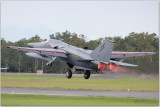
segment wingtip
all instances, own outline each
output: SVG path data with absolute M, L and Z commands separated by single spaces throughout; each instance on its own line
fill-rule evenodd
M 154 52 L 154 54 L 158 54 L 160 52 Z
M 159 52 L 150 52 L 146 53 L 146 55 L 154 55 L 158 53 Z
M 152 55 L 154 55 L 158 53 L 159 52 L 151 52 Z

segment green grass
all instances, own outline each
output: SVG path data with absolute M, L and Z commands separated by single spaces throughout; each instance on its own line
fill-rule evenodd
M 2 106 L 158 106 L 159 102 L 158 99 L 150 99 L 132 98 L 126 98 L 108 97 L 104 97 L 100 96 L 96 97 L 92 96 L 63 96 L 39 95 L 32 95 L 14 94 L 2 94 L 1 97 L 1 102 Z
M 96 90 L 115 91 L 128 91 L 129 88 L 131 91 L 152 92 L 158 92 L 159 90 L 159 80 L 157 79 L 143 79 L 131 78 L 115 80 L 111 79 L 90 79 L 86 80 L 82 78 L 74 78 L 70 79 L 64 78 L 50 78 L 32 77 L 3 77 L 2 75 L 1 80 L 1 87 L 5 87 L 24 88 L 30 88 L 49 89 L 57 89 L 76 90 Z
M 5 72 L 1 72 L 1 75 L 37 75 L 37 73 L 22 73 L 16 72 L 18 73 Z M 43 75 L 63 75 L 65 74 L 61 74 L 49 73 L 43 73 Z

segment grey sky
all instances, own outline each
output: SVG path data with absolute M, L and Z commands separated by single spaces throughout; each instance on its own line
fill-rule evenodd
M 84 34 L 88 40 L 92 40 L 107 36 L 121 36 L 123 37 L 127 35 L 132 32 L 138 32 L 136 33 L 145 32 L 154 33 L 158 34 L 158 1 L 21 1 L 23 2 L 17 1 L 3 1 L 1 5 L 2 12 L 1 17 L 2 29 L 1 36 L 7 40 L 12 41 L 17 41 L 23 38 L 29 38 L 37 34 L 42 38 L 45 39 L 45 38 L 49 39 L 49 35 L 56 32 L 62 32 L 66 30 L 80 34 Z

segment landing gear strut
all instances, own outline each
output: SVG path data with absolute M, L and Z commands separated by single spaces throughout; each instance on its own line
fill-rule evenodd
M 66 76 L 69 80 L 72 76 L 72 71 L 69 69 L 67 69 L 66 72 Z
M 90 75 L 90 70 L 86 70 L 85 72 L 84 70 L 84 77 L 85 79 L 89 79 Z

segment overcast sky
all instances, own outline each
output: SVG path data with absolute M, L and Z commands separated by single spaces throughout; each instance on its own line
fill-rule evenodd
M 67 30 L 72 32 L 76 32 L 78 34 L 83 34 L 87 36 L 87 40 L 92 40 L 107 36 L 119 36 L 126 37 L 129 33 L 134 32 L 140 33 L 141 32 L 145 32 L 154 33 L 158 34 L 158 1 L 3 1 L 1 5 L 1 35 L 5 40 L 14 42 L 24 38 L 28 39 L 33 36 L 38 35 L 43 39 L 49 39 L 49 35 L 58 32 L 63 32 Z

